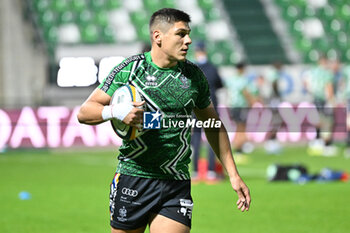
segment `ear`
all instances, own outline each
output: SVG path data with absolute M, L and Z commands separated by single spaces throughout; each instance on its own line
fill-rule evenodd
M 162 34 L 160 30 L 154 30 L 153 33 L 153 40 L 156 44 L 160 46 L 161 45 L 162 35 Z

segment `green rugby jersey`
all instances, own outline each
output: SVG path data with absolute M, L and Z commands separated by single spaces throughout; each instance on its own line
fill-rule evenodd
M 313 68 L 310 72 L 311 77 L 310 82 L 310 89 L 312 96 L 313 94 L 314 99 L 321 100 L 326 100 L 326 96 L 325 89 L 327 85 L 328 84 L 332 83 L 332 72 L 320 66 L 318 66 Z
M 245 74 L 239 74 L 237 73 L 232 77 L 225 79 L 225 83 L 229 91 L 229 103 L 228 103 L 230 107 L 239 108 L 245 108 L 249 106 L 249 104 L 245 97 L 243 93 L 245 89 L 246 90 L 250 92 L 249 88 L 249 84 L 250 86 L 254 86 L 248 83 L 248 77 L 245 76 Z
M 165 69 L 159 67 L 152 62 L 150 52 L 133 56 L 128 58 L 113 69 L 99 87 L 103 91 L 112 96 L 116 89 L 125 84 L 133 84 L 143 96 L 147 105 L 147 111 L 155 112 L 158 110 L 162 115 L 163 119 L 172 119 L 176 121 L 176 116 L 192 116 L 192 109 L 196 107 L 200 109 L 206 108 L 210 103 L 210 94 L 207 80 L 199 67 L 188 61 L 180 62 L 174 67 Z M 120 153 L 118 157 L 119 161 L 117 171 L 122 174 L 149 178 L 185 180 L 190 179 L 189 167 L 191 152 L 190 144 L 191 136 L 191 127 L 184 128 L 176 127 L 161 127 L 161 129 L 154 129 L 146 130 L 142 135 L 131 141 L 123 140 L 123 144 L 119 149 Z

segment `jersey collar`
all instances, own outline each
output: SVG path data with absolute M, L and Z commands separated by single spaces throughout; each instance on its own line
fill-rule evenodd
M 162 71 L 169 72 L 178 71 L 179 69 L 180 60 L 175 66 L 168 68 L 162 68 L 158 66 L 154 63 L 153 63 L 152 59 L 151 54 L 150 52 L 145 52 L 144 54 L 146 58 L 146 61 L 150 64 L 155 68 Z

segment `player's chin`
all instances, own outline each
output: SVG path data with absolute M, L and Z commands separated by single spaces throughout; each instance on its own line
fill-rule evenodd
M 177 60 L 180 61 L 185 61 L 186 59 L 186 57 L 187 53 L 179 55 Z

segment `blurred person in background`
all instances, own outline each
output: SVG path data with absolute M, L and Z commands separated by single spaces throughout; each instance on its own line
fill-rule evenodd
M 319 155 L 330 156 L 335 155 L 336 151 L 336 147 L 332 146 L 333 138 L 332 140 L 333 110 L 332 108 L 335 106 L 335 99 L 333 85 L 333 79 L 334 77 L 331 69 L 330 68 L 328 59 L 325 55 L 321 55 L 318 61 L 318 64 L 309 70 L 308 74 L 304 83 L 306 89 L 311 95 L 313 99 L 313 102 L 317 109 L 319 113 L 320 118 L 320 122 L 316 129 L 316 139 L 309 143 L 308 153 L 311 155 Z
M 335 98 L 336 98 L 338 94 L 338 89 L 340 88 L 342 77 L 343 79 L 344 71 L 342 65 L 340 61 L 337 57 L 330 59 L 329 63 L 330 69 L 333 75 L 332 83 L 333 85 L 333 90 Z
M 194 64 L 186 60 L 187 52 L 192 41 L 190 37 L 190 16 L 182 11 L 170 8 L 164 8 L 152 13 L 149 25 L 152 46 L 151 51 L 129 57 L 113 69 L 103 82 L 99 85 L 82 105 L 78 114 L 79 123 L 94 125 L 113 119 L 118 119 L 129 126 L 138 127 L 143 123 L 143 109 L 139 108 L 146 103 L 165 115 L 182 115 L 193 111 L 198 119 L 202 121 L 213 119 L 221 122 L 211 102 L 208 83 L 202 71 Z M 117 170 L 110 187 L 110 223 L 112 233 L 141 233 L 145 231 L 147 224 L 151 233 L 190 233 L 193 204 L 191 194 L 191 184 L 189 166 L 191 153 L 190 142 L 191 133 L 189 127 L 171 127 L 148 131 L 131 141 L 124 140 L 119 152 Z M 226 170 L 233 188 L 239 197 L 236 203 L 238 209 L 244 211 L 248 210 L 251 200 L 248 188 L 238 173 L 225 127 L 221 124 L 221 128 L 205 130 L 208 141 Z M 144 93 L 145 102 L 138 102 L 109 105 L 114 92 L 124 84 L 132 84 Z M 152 74 L 152 84 L 148 81 Z
M 246 65 L 244 62 L 236 63 L 236 70 L 235 74 L 231 77 L 225 79 L 225 85 L 228 92 L 228 104 L 230 111 L 230 115 L 236 124 L 235 137 L 233 143 L 234 148 L 237 155 L 243 154 L 243 149 L 244 145 L 247 141 L 246 132 L 246 121 L 249 109 L 254 103 L 257 99 L 257 95 L 258 91 L 257 87 L 254 82 L 249 82 L 249 78 L 246 69 Z
M 199 41 L 194 45 L 195 53 L 195 62 L 203 72 L 208 80 L 210 91 L 210 97 L 216 112 L 218 103 L 216 94 L 217 90 L 223 87 L 222 81 L 217 69 L 209 60 L 207 52 L 205 43 L 203 41 Z M 202 178 L 198 172 L 198 163 L 200 156 L 200 148 L 202 140 L 201 139 L 202 129 L 200 128 L 194 127 L 192 137 L 191 144 L 193 148 L 193 168 L 192 181 L 200 181 Z M 209 182 L 216 182 L 223 178 L 223 174 L 216 171 L 216 158 L 214 152 L 209 145 L 208 150 L 208 166 L 207 173 L 205 179 Z
M 279 82 L 283 75 L 283 67 L 282 63 L 278 62 L 277 62 L 273 64 L 272 64 L 270 68 L 266 74 L 264 76 L 264 82 L 266 82 L 268 89 L 264 94 L 263 99 L 264 97 L 264 104 L 271 107 L 278 107 L 278 106 L 281 101 L 281 92 L 279 88 Z
M 278 108 L 281 102 L 281 92 L 279 83 L 286 75 L 283 69 L 283 64 L 280 62 L 275 62 L 270 68 L 266 74 L 265 73 L 264 79 L 265 87 L 268 87 L 263 91 L 261 91 L 262 98 L 265 106 L 271 109 L 272 113 L 272 128 L 269 133 L 269 137 L 264 146 L 265 149 L 268 154 L 280 154 L 282 149 L 281 145 L 277 139 L 276 135 L 278 130 L 282 123 L 282 119 L 278 111 Z
M 347 109 L 347 131 L 346 144 L 346 148 L 344 152 L 344 156 L 347 158 L 350 158 L 350 65 L 347 65 L 341 69 L 341 77 L 339 81 L 338 92 L 337 90 L 338 97 Z

